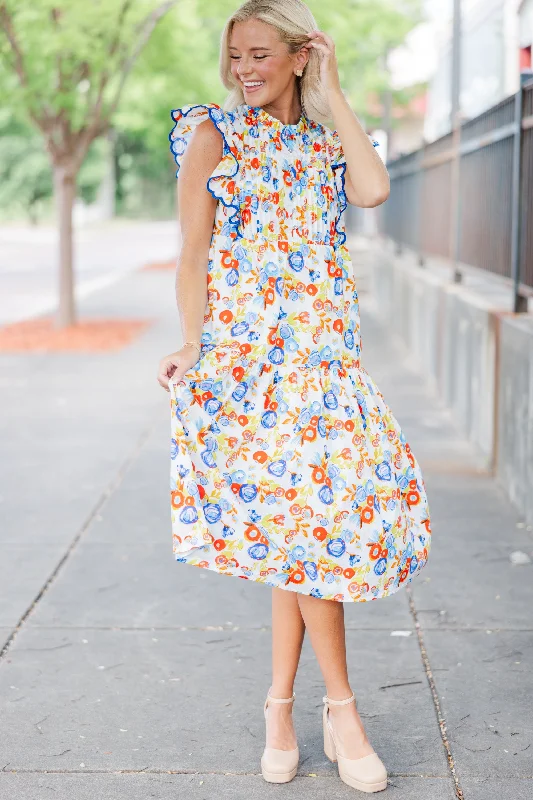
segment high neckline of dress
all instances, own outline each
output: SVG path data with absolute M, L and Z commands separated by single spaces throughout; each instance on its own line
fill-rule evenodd
M 282 121 L 268 113 L 262 106 L 253 106 L 245 104 L 248 113 L 253 115 L 260 121 L 266 123 L 269 127 L 273 127 L 281 129 L 291 134 L 299 133 L 305 131 L 307 120 L 305 113 L 302 111 L 299 121 L 297 123 L 289 124 L 284 124 Z

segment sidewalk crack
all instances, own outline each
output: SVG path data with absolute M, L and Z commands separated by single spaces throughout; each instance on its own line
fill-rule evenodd
M 136 460 L 155 429 L 156 423 L 152 422 L 149 426 L 144 429 L 137 440 L 136 444 L 120 465 L 115 475 L 110 481 L 94 505 L 62 556 L 33 600 L 21 617 L 5 642 L 0 652 L 0 664 L 11 646 L 16 636 L 34 609 L 48 590 L 75 549 L 84 533 L 89 529 L 90 525 L 107 502 L 120 486 L 126 474 Z M 69 645 L 59 645 L 55 648 L 65 647 Z M 53 648 L 41 648 L 45 649 L 55 649 Z
M 418 616 L 412 593 L 411 587 L 406 587 L 406 591 L 409 605 L 410 612 L 414 620 L 420 651 L 436 714 L 442 740 L 446 754 L 448 764 L 454 784 L 454 789 L 457 800 L 464 800 L 464 794 L 457 775 L 452 751 L 450 743 L 448 739 L 445 719 L 441 707 L 426 648 L 424 642 L 421 626 L 418 620 Z

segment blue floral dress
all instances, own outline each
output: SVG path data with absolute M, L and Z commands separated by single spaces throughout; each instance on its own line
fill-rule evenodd
M 297 124 L 285 125 L 261 108 L 244 104 L 227 113 L 214 104 L 185 106 L 172 112 L 171 150 L 179 167 L 194 127 L 209 118 L 223 136 L 223 157 L 207 181 L 207 188 L 218 201 L 208 261 L 208 296 L 199 361 L 177 382 L 171 380 L 171 511 L 174 555 L 177 561 L 268 585 L 339 602 L 366 601 L 390 595 L 413 580 L 427 562 L 431 537 L 428 503 L 421 471 L 399 425 L 370 376 L 362 366 L 358 299 L 342 216 L 347 204 L 344 189 L 345 160 L 339 134 L 303 115 Z

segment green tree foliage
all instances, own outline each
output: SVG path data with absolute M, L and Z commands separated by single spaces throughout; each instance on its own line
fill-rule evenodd
M 50 199 L 53 191 L 52 176 L 48 158 L 40 135 L 30 126 L 14 119 L 9 108 L 4 108 L 0 113 L 0 208 L 9 210 L 11 217 L 23 214 L 33 222 L 37 221 L 41 204 Z
M 51 162 L 59 225 L 60 296 L 58 322 L 61 326 L 71 324 L 75 319 L 73 273 L 72 215 L 78 173 L 93 141 L 106 132 L 120 101 L 125 84 L 137 60 L 159 21 L 178 1 L 168 0 L 157 5 L 153 0 L 93 0 L 85 4 L 72 0 L 0 0 L 0 102 L 12 109 L 16 118 L 30 120 L 40 132 Z
M 0 113 L 0 209 L 7 218 L 15 219 L 25 216 L 34 224 L 48 212 L 53 195 L 53 185 L 52 170 L 42 137 L 30 124 L 15 119 L 9 108 L 4 108 Z M 94 202 L 104 174 L 104 164 L 101 154 L 100 140 L 96 140 L 90 148 L 78 174 L 77 185 L 79 196 L 87 203 Z
M 378 124 L 380 120 L 371 116 L 367 107 L 368 98 L 373 95 L 378 96 L 390 88 L 390 77 L 386 69 L 385 59 L 388 52 L 402 43 L 410 30 L 422 20 L 421 3 L 417 0 L 348 0 L 341 2 L 335 0 L 326 4 L 313 0 L 310 4 L 320 26 L 335 39 L 341 82 L 355 111 L 364 115 L 367 123 Z

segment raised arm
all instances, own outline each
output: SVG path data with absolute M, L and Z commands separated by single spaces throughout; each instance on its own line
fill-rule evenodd
M 345 191 L 348 202 L 359 207 L 376 207 L 388 198 L 390 191 L 390 179 L 386 168 L 361 124 L 352 110 L 341 89 L 335 52 L 335 44 L 330 36 L 321 31 L 316 31 L 310 37 L 309 46 L 318 50 L 321 56 L 321 80 L 329 102 L 334 124 L 340 139 L 346 162 Z
M 359 207 L 375 207 L 383 203 L 388 198 L 390 191 L 390 179 L 386 168 L 365 131 L 341 91 L 339 94 L 330 94 L 329 101 L 333 117 L 334 124 L 342 144 L 342 150 L 346 160 L 345 191 L 348 202 Z
M 206 186 L 208 179 L 222 158 L 222 136 L 209 119 L 197 126 L 192 134 L 179 170 L 178 191 L 179 220 L 181 235 L 181 246 L 177 262 L 176 281 L 176 297 L 183 342 L 193 341 L 200 342 L 202 334 L 207 298 L 207 273 L 209 250 L 212 234 L 217 200 L 211 195 Z M 198 349 L 193 345 L 186 345 L 162 359 L 159 366 L 158 379 L 161 386 L 169 391 L 169 378 L 179 381 L 185 372 L 196 363 L 199 357 Z

